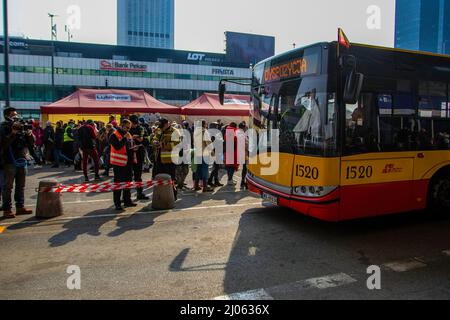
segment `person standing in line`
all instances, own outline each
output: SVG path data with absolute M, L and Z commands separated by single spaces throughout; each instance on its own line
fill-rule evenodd
M 116 129 L 115 130 L 113 126 L 111 123 L 107 123 L 109 124 L 106 124 L 106 130 L 105 147 L 103 151 L 104 163 L 104 171 L 103 176 L 109 177 L 110 167 L 111 169 L 110 160 L 110 155 L 111 149 L 110 145 L 111 137 L 114 133 Z
M 108 123 L 110 124 L 113 124 L 114 127 L 114 124 L 116 128 L 117 126 L 117 122 L 115 118 L 115 116 L 111 115 L 110 114 L 109 119 Z
M 101 180 L 99 174 L 99 159 L 96 147 L 96 141 L 97 135 L 94 126 L 94 122 L 91 120 L 87 120 L 86 124 L 81 127 L 78 131 L 78 140 L 79 146 L 81 150 L 82 162 L 82 167 L 84 175 L 85 182 L 89 182 L 88 171 L 88 161 L 89 157 L 93 160 L 94 164 L 95 180 Z
M 139 117 L 139 122 L 140 126 L 144 129 L 143 148 L 144 154 L 144 165 L 143 172 L 149 173 L 152 165 L 150 159 L 151 150 L 150 149 L 150 141 L 151 129 L 148 123 L 147 124 L 145 120 L 142 116 L 140 119 Z
M 203 190 L 204 193 L 209 192 L 213 192 L 215 189 L 208 187 L 208 181 L 209 159 L 204 159 L 206 155 L 205 149 L 212 143 L 207 130 L 207 122 L 203 119 L 201 123 L 202 126 L 201 131 L 196 130 L 194 133 L 194 139 L 200 139 L 202 142 L 202 150 L 195 150 L 195 155 L 197 167 L 196 178 L 194 182 L 194 189 L 195 191 L 204 189 Z M 202 189 L 199 184 L 201 179 L 202 183 Z M 202 136 L 196 136 L 200 134 Z M 201 155 L 201 158 L 197 157 Z
M 113 168 L 114 176 L 114 183 L 131 182 L 133 174 L 132 169 L 134 153 L 133 149 L 131 147 L 132 136 L 129 132 L 131 128 L 131 122 L 125 118 L 121 123 L 121 127 L 117 128 L 111 136 L 110 141 L 111 145 L 110 162 Z M 115 209 L 119 211 L 123 210 L 121 203 L 121 198 L 123 193 L 125 207 L 136 207 L 137 205 L 131 201 L 131 190 L 127 189 L 123 190 L 117 190 L 113 192 L 113 197 Z
M 245 163 L 243 163 L 243 167 L 242 171 L 240 188 L 243 190 L 249 189 L 248 188 L 246 180 L 247 172 L 248 172 L 247 167 L 249 159 L 248 149 L 249 147 L 249 142 L 246 133 L 248 129 L 245 122 L 241 122 L 239 125 L 238 135 L 244 135 L 243 139 L 245 139 Z
M 131 115 L 130 120 L 132 125 L 130 131 L 129 131 L 133 138 L 133 147 L 134 151 L 133 158 L 133 180 L 136 182 L 142 182 L 143 167 L 145 158 L 145 152 L 143 144 L 145 132 L 145 130 L 139 123 L 139 119 L 137 115 Z M 144 193 L 142 188 L 136 188 L 137 196 L 136 200 L 150 200 Z
M 32 122 L 32 132 L 35 139 L 35 143 L 34 150 L 35 158 L 34 158 L 37 165 L 40 165 L 45 164 L 45 157 L 43 156 L 44 134 L 44 129 L 40 126 L 40 122 L 41 121 L 37 120 Z
M 176 129 L 171 126 L 170 122 L 167 119 L 163 118 L 159 120 L 159 129 L 156 133 L 153 139 L 153 143 L 155 154 L 155 169 L 154 176 L 161 174 L 166 174 L 170 175 L 174 183 L 174 192 L 175 198 L 177 198 L 176 179 L 176 166 L 172 159 L 172 151 L 174 147 L 179 143 L 172 140 L 172 136 Z
M 227 172 L 228 179 L 227 186 L 232 186 L 236 185 L 233 179 L 234 174 L 239 168 L 237 152 L 237 138 L 236 134 L 237 128 L 237 124 L 233 122 L 226 127 L 225 131 L 224 140 L 225 144 L 224 149 L 224 161 Z M 231 148 L 234 140 L 234 145 L 232 150 L 229 150 L 233 153 L 230 156 L 227 151 L 227 147 Z
M 54 137 L 54 146 L 53 150 L 54 164 L 51 168 L 59 168 L 61 159 L 63 159 L 66 165 L 69 167 L 72 165 L 73 160 L 70 159 L 65 156 L 62 152 L 64 136 L 64 132 L 63 123 L 61 120 L 56 123 L 56 127 Z
M 220 183 L 219 176 L 220 165 L 218 162 L 221 160 L 216 157 L 222 157 L 222 154 L 218 154 L 216 150 L 215 151 L 215 155 L 216 159 L 215 160 L 213 164 L 213 168 L 209 177 L 208 181 L 208 185 L 212 187 L 221 187 L 224 185 Z M 211 137 L 211 141 L 215 144 L 219 144 L 219 143 L 223 145 L 223 138 L 221 133 L 217 133 L 217 134 Z M 220 128 L 219 123 L 211 123 L 210 125 L 210 129 L 216 130 L 220 130 Z
M 45 130 L 44 131 L 43 146 L 44 144 L 44 165 L 46 162 L 50 164 L 52 156 L 54 152 L 55 144 L 55 132 L 50 121 L 47 121 Z
M 187 189 L 187 185 L 185 181 L 189 173 L 189 164 L 187 163 L 182 162 L 181 164 L 177 165 L 176 172 L 177 188 L 178 190 L 182 190 Z M 192 140 L 191 135 L 189 129 L 189 124 L 187 121 L 183 121 L 181 128 L 182 129 L 181 138 L 183 140 L 187 139 L 189 142 L 191 138 Z M 180 157 L 181 159 L 185 158 L 184 155 L 185 150 L 182 149 L 180 153 Z
M 73 162 L 74 156 L 74 142 L 75 140 L 73 134 L 73 130 L 75 126 L 75 122 L 73 120 L 69 120 L 69 122 L 64 130 L 63 143 L 63 150 L 62 148 L 63 153 L 67 158 L 71 159 L 71 162 Z

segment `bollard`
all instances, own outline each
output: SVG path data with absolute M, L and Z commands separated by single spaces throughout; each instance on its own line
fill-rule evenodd
M 153 191 L 152 208 L 156 210 L 167 210 L 175 208 L 175 199 L 173 185 L 167 184 L 169 185 L 156 185 Z M 157 181 L 161 180 L 165 182 L 171 180 L 171 176 L 167 174 L 160 174 L 155 177 L 156 182 Z
M 61 198 L 62 200 L 62 194 L 58 193 L 46 192 L 38 192 L 38 197 L 36 207 L 36 218 L 45 219 L 57 217 L 63 215 L 63 208 Z M 55 180 L 44 180 L 39 182 L 39 189 L 50 187 L 54 187 L 58 185 L 58 182 Z

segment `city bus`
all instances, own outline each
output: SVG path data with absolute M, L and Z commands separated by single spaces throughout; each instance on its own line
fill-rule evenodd
M 251 129 L 260 130 L 279 130 L 279 171 L 272 175 L 262 175 L 264 166 L 257 158 L 248 165 L 247 183 L 249 190 L 276 205 L 290 208 L 305 215 L 331 222 L 427 209 L 450 216 L 450 56 L 350 43 L 340 29 L 338 41 L 320 43 L 296 49 L 267 59 L 254 66 L 251 82 Z M 225 91 L 225 82 L 219 85 L 220 96 Z M 269 140 L 267 152 L 271 153 Z

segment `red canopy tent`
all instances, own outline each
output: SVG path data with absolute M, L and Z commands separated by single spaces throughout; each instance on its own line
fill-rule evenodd
M 216 94 L 205 93 L 197 99 L 181 108 L 181 114 L 186 117 L 188 121 L 193 121 L 201 119 L 204 119 L 210 122 L 220 119 L 224 122 L 239 121 L 245 120 L 247 121 L 250 115 L 250 96 L 226 94 L 223 105 L 220 104 L 219 96 Z
M 121 114 L 140 113 L 149 114 L 153 113 L 179 115 L 180 108 L 166 104 L 157 100 L 143 90 L 127 90 L 105 89 L 100 90 L 92 89 L 78 89 L 76 92 L 65 98 L 49 105 L 41 107 L 41 114 L 76 114 L 85 115 L 94 114 L 98 115 L 103 114 Z

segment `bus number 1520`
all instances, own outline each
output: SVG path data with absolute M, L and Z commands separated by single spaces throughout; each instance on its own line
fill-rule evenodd
M 296 165 L 296 175 L 297 177 L 310 179 L 317 180 L 319 177 L 319 172 L 318 168 L 314 167 L 307 166 L 301 165 Z
M 348 180 L 361 179 L 371 178 L 373 174 L 373 167 L 371 166 L 350 166 L 352 167 L 347 167 L 346 175 L 346 179 Z

